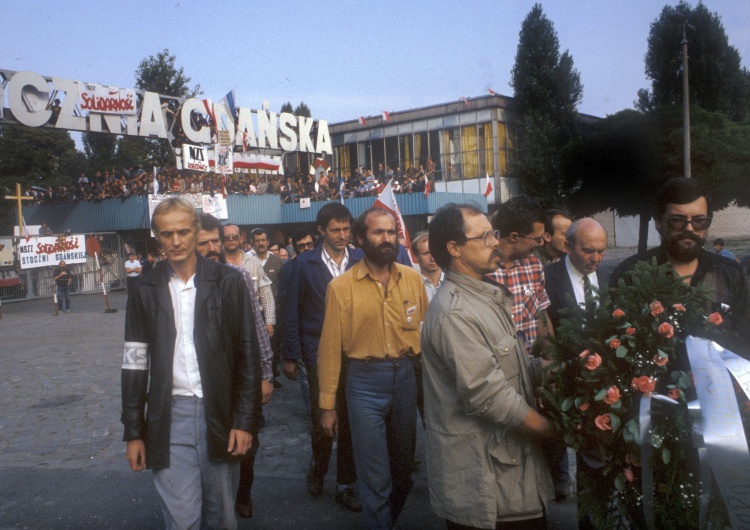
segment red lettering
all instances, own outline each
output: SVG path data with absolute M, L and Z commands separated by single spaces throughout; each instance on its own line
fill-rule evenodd
M 54 244 L 47 244 L 37 243 L 37 249 L 36 254 L 52 254 L 58 252 L 63 252 L 80 248 L 79 247 L 79 242 L 77 237 L 72 240 L 65 240 L 59 241 Z

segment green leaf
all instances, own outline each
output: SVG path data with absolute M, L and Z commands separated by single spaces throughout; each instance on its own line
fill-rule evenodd
M 671 458 L 671 451 L 667 448 L 663 448 L 662 451 L 662 459 L 665 465 L 669 465 Z
M 612 429 L 613 432 L 617 432 L 621 424 L 621 420 L 620 417 L 612 413 L 609 414 L 610 417 Z
M 571 409 L 574 403 L 574 399 L 571 397 L 567 397 L 562 403 L 560 407 L 561 412 L 566 412 Z
M 668 356 L 668 354 L 662 350 L 660 349 L 658 349 L 658 354 L 660 358 L 667 358 Z
M 606 395 L 607 389 L 602 389 L 596 394 L 594 399 L 597 401 L 601 401 Z
M 628 352 L 627 348 L 625 346 L 621 345 L 616 349 L 616 357 L 621 358 L 623 358 L 627 356 Z
M 624 475 L 620 473 L 616 476 L 615 481 L 615 488 L 620 492 L 624 491 L 625 485 L 625 479 Z
M 614 403 L 610 405 L 613 410 L 620 410 L 622 407 L 622 400 L 619 400 Z

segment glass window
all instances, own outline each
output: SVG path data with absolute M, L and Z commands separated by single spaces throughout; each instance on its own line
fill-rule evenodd
M 385 165 L 385 145 L 383 139 L 378 139 L 371 142 L 372 154 L 371 152 L 372 167 L 374 173 L 379 163 Z
M 430 130 L 428 134 L 429 138 L 429 154 L 435 164 L 435 173 L 433 177 L 435 181 L 443 181 L 442 164 L 442 153 L 440 137 L 440 130 Z
M 457 115 L 449 115 L 444 117 L 444 126 L 446 129 L 448 128 L 457 126 L 459 123 L 459 116 Z
M 477 121 L 476 112 L 470 112 L 466 113 L 459 114 L 460 125 L 475 125 Z
M 462 161 L 460 139 L 460 130 L 456 127 L 449 129 L 444 129 L 443 134 L 444 164 L 444 178 L 447 180 L 460 180 L 462 173 Z
M 414 158 L 413 160 L 414 166 L 418 168 L 420 164 L 424 165 L 428 156 L 428 140 L 426 131 L 419 133 L 414 133 Z
M 393 125 L 395 126 L 390 126 L 385 128 L 384 131 L 384 135 L 386 138 L 390 137 L 394 137 L 398 135 L 398 126 Z
M 492 130 L 492 123 L 482 123 L 478 127 L 479 169 L 479 179 L 487 175 L 494 176 L 494 156 Z
M 399 136 L 399 153 L 400 159 L 399 163 L 401 166 L 404 173 L 408 168 L 413 167 L 413 148 L 412 141 L 413 139 L 411 134 Z
M 479 174 L 477 134 L 477 126 L 474 124 L 461 127 L 461 147 L 463 162 L 463 169 L 462 178 L 467 179 L 473 179 L 478 178 Z
M 433 130 L 438 130 L 443 128 L 443 117 L 438 117 L 436 118 L 430 118 L 428 121 L 428 130 L 432 131 Z
M 424 120 L 420 121 L 414 121 L 412 125 L 414 133 L 426 131 L 428 127 L 427 126 L 427 120 Z

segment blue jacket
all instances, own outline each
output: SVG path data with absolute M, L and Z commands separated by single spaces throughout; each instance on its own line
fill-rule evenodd
M 325 301 L 327 286 L 333 278 L 322 258 L 322 242 L 312 250 L 299 255 L 295 260 L 296 281 L 292 280 L 288 286 L 283 317 L 282 357 L 286 360 L 301 360 L 307 365 L 317 365 L 317 354 L 325 313 Z M 362 249 L 350 249 L 347 270 L 363 259 Z

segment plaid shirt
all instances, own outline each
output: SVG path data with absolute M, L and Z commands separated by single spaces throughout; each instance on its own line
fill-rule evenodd
M 226 264 L 230 267 L 238 271 L 242 274 L 246 284 L 251 304 L 254 324 L 258 340 L 259 356 L 263 379 L 269 380 L 274 378 L 273 369 L 273 354 L 267 329 L 262 314 L 258 296 L 253 278 L 248 270 L 242 267 Z
M 538 314 L 547 308 L 550 304 L 545 288 L 544 268 L 539 259 L 532 255 L 530 257 L 514 261 L 509 268 L 500 267 L 497 271 L 488 275 L 489 278 L 508 287 L 514 297 L 512 317 L 518 332 L 523 333 L 522 338 L 529 354 L 538 335 L 539 321 Z

